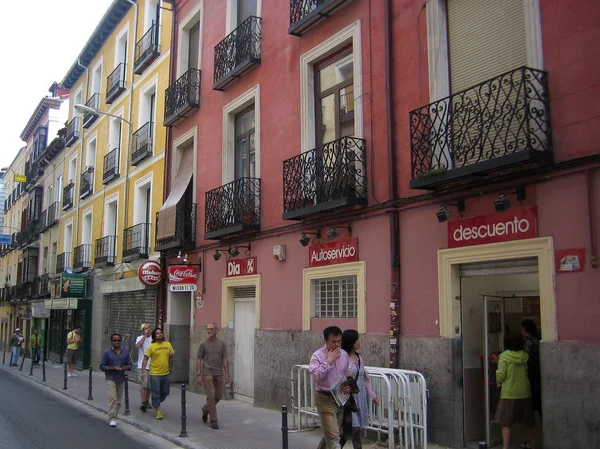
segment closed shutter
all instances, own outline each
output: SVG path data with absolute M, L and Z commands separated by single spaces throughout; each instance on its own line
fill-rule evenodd
M 256 290 L 255 286 L 245 286 L 241 287 L 234 287 L 234 300 L 241 299 L 255 299 L 256 295 Z
M 448 22 L 448 35 L 450 59 L 451 88 L 453 94 L 516 68 L 527 64 L 525 17 L 523 0 L 448 0 L 447 6 Z
M 140 327 L 142 323 L 148 323 L 153 329 L 155 321 L 156 293 L 155 289 L 148 288 L 145 290 L 126 292 L 110 295 L 109 304 L 109 335 L 115 332 L 119 333 L 122 337 L 122 341 L 121 345 L 130 352 L 132 361 L 132 370 L 137 370 L 138 351 L 135 347 L 135 341 L 137 336 L 141 335 Z

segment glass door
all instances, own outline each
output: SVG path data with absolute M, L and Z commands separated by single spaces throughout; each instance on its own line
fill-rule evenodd
M 483 296 L 484 320 L 484 355 L 483 360 L 484 382 L 486 441 L 489 448 L 502 441 L 501 426 L 492 422 L 494 418 L 496 409 L 500 398 L 500 389 L 497 385 L 495 376 L 496 366 L 490 359 L 491 354 L 499 354 L 503 349 L 505 317 L 505 309 L 504 298 L 492 296 Z

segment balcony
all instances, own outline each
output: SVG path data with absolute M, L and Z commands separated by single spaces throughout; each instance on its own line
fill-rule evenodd
M 50 298 L 50 283 L 48 273 L 38 277 L 34 279 L 34 287 L 33 298 Z
M 151 27 L 137 43 L 136 42 L 134 57 L 134 73 L 139 75 L 159 56 L 158 39 L 159 26 L 154 22 Z
M 83 172 L 80 177 L 80 200 L 92 194 L 93 193 L 93 167 L 91 167 L 92 170 Z
M 519 168 L 523 170 L 538 165 L 549 164 L 553 160 L 547 78 L 547 72 L 522 67 L 491 79 L 458 93 L 410 112 L 411 160 L 412 178 L 410 188 L 435 190 L 477 174 L 479 181 L 494 171 Z
M 165 101 L 164 126 L 173 126 L 191 114 L 193 110 L 199 108 L 200 96 L 200 70 L 191 68 L 184 74 L 173 84 L 166 89 L 165 96 Z
M 84 272 L 88 270 L 91 266 L 91 260 L 92 244 L 82 244 L 82 245 L 75 247 L 73 253 L 73 272 Z
M 95 122 L 99 114 L 88 112 L 83 115 L 83 128 L 89 128 Z M 98 110 L 100 106 L 100 93 L 94 93 L 85 104 L 87 106 L 95 110 Z
M 366 163 L 366 144 L 365 140 L 352 137 L 345 137 L 288 159 L 283 162 L 283 204 L 284 208 L 283 219 L 290 220 L 300 220 L 311 215 L 344 207 L 363 206 L 368 205 L 367 190 Z
M 65 187 L 64 186 L 63 191 L 62 210 L 66 210 L 72 207 L 73 207 L 74 191 L 74 183 L 72 182 Z
M 115 99 L 119 97 L 121 93 L 125 91 L 126 64 L 121 62 L 107 78 L 106 96 L 105 103 L 109 104 L 113 103 Z
M 80 117 L 75 117 L 67 124 L 67 128 L 65 136 L 65 146 L 68 147 L 72 146 L 76 142 L 80 136 L 79 125 L 80 121 Z
M 261 41 L 262 37 L 261 24 L 261 17 L 250 16 L 245 20 L 222 41 L 215 46 L 214 66 L 215 68 L 213 89 L 223 91 L 230 84 L 261 61 Z
M 288 33 L 295 36 L 300 36 L 309 28 L 317 22 L 328 17 L 338 8 L 344 5 L 349 0 L 290 0 L 290 25 Z
M 150 223 L 141 223 L 124 230 L 123 237 L 123 244 L 122 261 L 127 262 L 143 258 L 147 258 L 149 254 L 149 249 Z
M 38 216 L 32 217 L 26 226 L 25 231 L 21 234 L 23 234 L 23 240 L 22 244 L 27 245 L 31 244 L 38 240 L 39 236 L 39 227 L 38 223 L 39 219 L 39 214 Z
M 59 222 L 58 206 L 58 202 L 54 202 L 48 207 L 47 212 L 47 218 L 46 227 L 49 228 L 53 226 Z
M 18 283 L 16 287 L 16 299 L 20 301 L 27 301 L 32 299 L 33 291 L 33 277 L 32 279 L 22 283 Z
M 116 258 L 116 236 L 106 236 L 95 241 L 95 250 L 94 267 L 98 268 L 102 267 L 111 266 L 115 264 Z
M 251 232 L 260 230 L 260 179 L 254 178 L 241 178 L 206 193 L 205 239 L 220 239 L 235 234 Z
M 156 238 L 155 251 L 161 251 L 177 248 L 186 248 L 195 246 L 196 230 L 196 204 L 186 204 L 183 200 L 176 206 L 175 228 L 175 232 L 174 236 L 162 239 Z M 156 230 L 158 233 L 159 225 L 159 214 L 157 211 L 156 216 Z
M 112 150 L 106 155 L 104 157 L 103 177 L 102 180 L 103 184 L 106 184 L 115 179 L 119 178 L 119 168 L 118 164 L 119 160 L 119 152 L 120 148 L 118 147 Z
M 69 252 L 64 252 L 57 255 L 56 268 L 56 273 L 59 274 L 72 269 L 73 268 L 72 261 L 72 254 Z
M 133 143 L 132 141 L 133 148 L 131 164 L 135 166 L 148 158 L 152 157 L 153 151 L 153 122 L 148 122 L 136 131 L 133 135 Z
M 45 210 L 41 212 L 39 219 L 37 221 L 37 227 L 36 231 L 38 234 L 43 232 L 46 230 L 47 226 L 47 217 L 48 211 L 46 208 Z

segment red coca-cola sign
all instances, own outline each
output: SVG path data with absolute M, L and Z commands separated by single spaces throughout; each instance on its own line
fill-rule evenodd
M 144 285 L 154 287 L 159 285 L 161 281 L 163 276 L 163 272 L 162 267 L 158 262 L 149 260 L 142 263 L 138 269 L 138 277 Z
M 448 247 L 452 248 L 485 244 L 532 238 L 537 237 L 537 212 L 536 208 L 523 208 L 498 213 L 490 215 L 482 216 L 448 222 Z
M 169 266 L 168 279 L 170 284 L 196 284 L 198 277 L 198 271 L 196 267 L 183 265 L 181 266 Z
M 340 241 L 319 245 L 309 246 L 309 266 L 311 267 L 342 263 L 353 262 L 358 261 L 358 239 L 349 239 L 351 240 Z

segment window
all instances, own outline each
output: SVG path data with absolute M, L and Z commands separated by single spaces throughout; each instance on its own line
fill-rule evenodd
M 236 179 L 247 177 L 255 178 L 255 173 L 256 162 L 255 153 L 255 117 L 254 104 L 248 108 L 235 116 L 235 175 Z
M 56 273 L 56 269 L 57 249 L 57 242 L 53 242 L 51 248 L 51 254 L 49 266 L 49 272 L 52 273 Z
M 68 172 L 69 184 L 73 184 L 75 182 L 76 176 L 76 158 L 72 158 L 69 162 Z
M 201 57 L 202 47 L 201 43 L 202 37 L 202 32 L 201 25 L 203 22 L 203 4 L 200 2 L 181 22 L 179 26 L 179 30 L 177 66 L 177 77 L 180 77 L 190 69 L 201 69 Z
M 91 91 L 89 97 L 93 96 L 95 94 L 100 94 L 101 90 L 102 76 L 102 62 L 100 61 L 94 68 L 92 72 L 92 76 Z
M 237 25 L 241 24 L 245 20 L 251 16 L 257 16 L 258 12 L 258 4 L 257 0 L 237 0 Z
M 103 232 L 103 236 L 117 236 L 117 219 L 118 203 L 117 198 L 113 200 L 107 201 L 105 208 L 104 228 Z
M 122 63 L 126 64 L 127 60 L 127 54 L 128 34 L 126 30 L 120 34 L 117 38 L 115 52 L 115 68 Z M 122 73 L 124 81 L 124 70 Z
M 313 289 L 314 315 L 317 318 L 357 318 L 357 283 L 356 276 L 345 276 L 323 279 L 317 279 L 312 281 Z
M 194 68 L 195 69 L 199 69 L 199 54 L 200 32 L 200 24 L 198 21 L 189 31 L 189 36 L 188 43 L 189 41 L 187 59 L 188 57 L 188 69 Z
M 144 33 L 150 29 L 153 25 L 159 23 L 159 19 L 160 9 L 158 6 L 159 0 L 147 0 L 144 9 Z
M 93 167 L 95 167 L 96 153 L 96 145 L 97 147 L 96 139 L 91 139 L 88 143 L 86 153 L 85 165 L 85 169 Z
M 62 199 L 63 179 L 63 176 L 59 176 L 57 179 L 57 186 L 56 197 L 56 201 L 60 206 Z
M 84 213 L 82 228 L 81 240 L 81 244 L 92 244 L 92 213 L 90 212 L 85 214 Z
M 82 101 L 82 92 L 81 87 L 75 94 L 73 98 L 73 102 L 71 103 L 73 106 L 72 116 L 75 117 L 80 117 L 81 113 L 77 111 L 74 107 L 74 105 L 80 104 L 84 103 Z
M 65 226 L 65 228 L 63 246 L 63 252 L 71 252 L 72 246 L 72 239 L 73 227 L 72 223 L 70 223 Z

